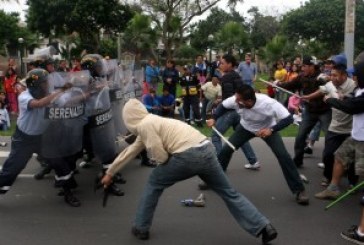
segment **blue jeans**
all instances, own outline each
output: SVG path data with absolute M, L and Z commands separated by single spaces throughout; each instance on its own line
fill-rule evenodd
M 306 145 L 306 140 L 308 135 L 312 129 L 313 129 L 317 122 L 320 122 L 322 132 L 323 130 L 326 135 L 328 128 L 331 121 L 331 110 L 328 110 L 327 112 L 319 114 L 315 113 L 311 113 L 306 110 L 308 109 L 304 109 L 302 115 L 302 121 L 299 127 L 299 130 L 295 140 L 294 148 L 295 152 L 294 160 L 295 164 L 299 167 L 303 165 L 304 149 Z
M 317 122 L 314 127 L 310 132 L 308 138 L 308 140 L 313 141 L 318 141 L 320 136 L 321 128 L 321 123 L 319 122 Z
M 213 100 L 209 100 L 205 98 L 202 102 L 201 116 L 203 123 L 204 123 L 207 118 L 207 113 L 210 109 L 211 110 L 213 102 L 214 102 Z
M 241 124 L 240 123 L 240 117 L 236 111 L 232 110 L 227 112 L 217 119 L 215 126 L 218 131 L 223 134 L 231 127 L 235 128 L 236 127 Z M 253 150 L 249 142 L 247 141 L 246 143 L 241 146 L 241 150 L 242 150 L 249 163 L 252 164 L 256 163 L 258 161 L 254 151 Z M 212 142 L 215 147 L 217 154 L 219 154 L 222 148 L 222 144 L 220 136 L 219 136 L 213 131 L 211 138 Z
M 286 181 L 291 191 L 295 194 L 304 190 L 304 186 L 298 172 L 296 167 L 291 157 L 285 147 L 283 140 L 278 132 L 273 132 L 271 136 L 263 139 L 271 149 L 274 154 L 278 160 L 279 163 Z M 240 124 L 235 130 L 234 134 L 228 140 L 237 148 L 244 144 L 255 136 L 254 134 L 247 130 L 243 128 Z M 231 158 L 234 151 L 228 146 L 224 145 L 218 157 L 219 161 L 224 169 L 226 169 L 229 163 Z
M 180 181 L 185 180 L 197 175 L 211 187 L 224 201 L 232 215 L 240 226 L 252 235 L 257 236 L 269 222 L 246 197 L 236 191 L 231 185 L 217 160 L 215 152 L 210 142 L 202 146 L 190 148 L 183 152 L 173 154 L 170 158 L 167 163 L 160 165 L 154 169 L 150 175 L 137 210 L 134 226 L 141 231 L 148 231 L 151 226 L 154 212 L 159 198 L 165 189 Z

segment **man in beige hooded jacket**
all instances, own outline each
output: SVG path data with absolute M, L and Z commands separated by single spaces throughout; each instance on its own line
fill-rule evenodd
M 232 187 L 217 160 L 216 154 L 213 146 L 204 135 L 192 127 L 180 121 L 172 119 L 164 118 L 148 113 L 142 103 L 135 99 L 131 99 L 125 105 L 123 111 L 123 116 L 127 129 L 133 134 L 137 136 L 135 142 L 118 155 L 110 167 L 103 178 L 102 182 L 105 188 L 112 183 L 112 176 L 120 170 L 129 162 L 137 156 L 142 150 L 146 149 L 151 160 L 157 162 L 158 166 L 152 171 L 139 204 L 132 232 L 138 239 L 145 240 L 149 238 L 149 230 L 152 223 L 153 215 L 159 198 L 164 190 L 177 182 L 187 179 L 197 175 L 209 185 L 225 202 L 229 210 L 241 227 L 254 236 L 262 235 L 263 245 L 276 238 L 277 233 L 267 218 L 263 216 L 249 200 Z

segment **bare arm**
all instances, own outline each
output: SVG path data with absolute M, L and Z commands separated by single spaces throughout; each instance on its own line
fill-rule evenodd
M 55 99 L 64 92 L 61 90 L 60 90 L 56 92 L 48 95 L 45 97 L 41 99 L 32 99 L 29 103 L 29 107 L 32 108 L 39 108 L 44 107 L 48 105 Z

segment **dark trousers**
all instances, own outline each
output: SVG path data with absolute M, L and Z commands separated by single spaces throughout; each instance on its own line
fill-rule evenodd
M 295 140 L 294 148 L 295 154 L 293 161 L 294 160 L 295 164 L 299 167 L 303 165 L 304 151 L 304 149 L 306 145 L 306 140 L 308 135 L 312 129 L 313 129 L 317 122 L 321 122 L 321 128 L 325 133 L 326 134 L 329 125 L 331 121 L 331 110 L 321 114 L 311 113 L 306 110 L 308 109 L 304 109 L 303 112 L 302 117 L 302 121 L 299 127 L 299 130 Z
M 201 120 L 201 115 L 199 105 L 199 97 L 196 95 L 192 96 L 185 96 L 183 100 L 184 102 L 183 106 L 185 117 L 186 122 L 190 121 L 190 106 L 192 106 L 192 109 L 194 114 L 194 118 L 196 122 L 200 122 Z
M 262 138 L 271 149 L 274 154 L 278 160 L 279 163 L 286 181 L 290 189 L 293 193 L 297 193 L 304 190 L 303 184 L 296 167 L 291 157 L 285 147 L 283 140 L 278 132 L 274 132 L 270 137 Z M 231 137 L 230 136 L 229 140 L 234 146 L 237 149 L 243 145 L 255 136 L 254 134 L 246 130 L 242 125 L 238 125 Z M 218 156 L 219 161 L 221 164 L 225 172 L 227 167 L 234 152 L 227 144 L 224 144 Z
M 329 181 L 331 181 L 333 172 L 334 161 L 335 159 L 334 154 L 336 151 L 341 145 L 350 135 L 351 134 L 341 134 L 330 131 L 328 131 L 325 137 L 325 147 L 323 153 L 323 163 L 325 164 L 324 175 Z M 358 182 L 358 177 L 355 173 L 355 164 L 349 164 L 348 175 L 348 179 L 350 184 L 354 185 Z
M 48 158 L 46 159 L 49 164 L 55 171 L 55 186 L 58 187 L 62 187 L 68 189 L 75 188 L 77 185 L 75 180 L 73 176 L 73 172 L 76 168 L 76 162 L 79 156 L 78 152 L 75 154 L 70 156 L 55 158 Z
M 90 128 L 89 124 L 86 124 L 83 128 L 83 149 L 85 152 L 85 160 L 87 161 L 91 161 L 94 157 L 93 148 L 90 133 Z
M 33 153 L 39 153 L 39 147 L 41 144 L 41 135 L 34 136 L 25 134 L 16 127 L 16 129 L 12 137 L 11 146 L 11 151 L 9 156 L 5 162 L 2 169 L 0 173 L 0 194 L 5 194 L 10 188 L 20 173 L 26 166 Z

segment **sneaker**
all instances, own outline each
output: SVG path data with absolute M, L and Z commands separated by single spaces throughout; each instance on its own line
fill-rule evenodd
M 245 169 L 255 170 L 259 170 L 260 168 L 260 164 L 261 163 L 257 162 L 253 164 L 245 164 Z
M 84 168 L 88 168 L 92 166 L 91 162 L 83 160 L 83 162 L 82 160 L 79 164 L 79 167 Z
M 364 237 L 359 235 L 358 235 L 357 231 L 358 227 L 354 225 L 346 231 L 342 232 L 341 233 L 341 237 L 346 240 L 356 244 L 363 245 L 364 245 Z
M 309 181 L 305 175 L 301 174 L 299 174 L 300 178 L 302 181 L 303 182 L 307 184 L 309 183 Z
M 134 226 L 132 228 L 132 234 L 137 238 L 141 240 L 148 240 L 149 238 L 149 231 L 141 231 Z
M 0 146 L 5 147 L 7 146 L 7 143 L 5 142 L 0 142 Z
M 311 147 L 307 146 L 304 148 L 304 153 L 307 154 L 313 154 L 313 151 Z
M 305 191 L 304 190 L 299 192 L 296 195 L 296 202 L 301 205 L 308 205 L 309 203 L 309 197 L 307 196 Z
M 317 164 L 318 168 L 324 169 L 325 168 L 325 164 L 321 162 Z
M 315 195 L 316 198 L 326 200 L 334 200 L 338 198 L 340 194 L 340 192 L 338 191 L 334 191 L 327 189 L 325 189 L 325 190 L 316 194 Z
M 322 185 L 320 186 L 327 187 L 329 184 L 329 180 L 325 178 L 322 179 L 320 184 Z

